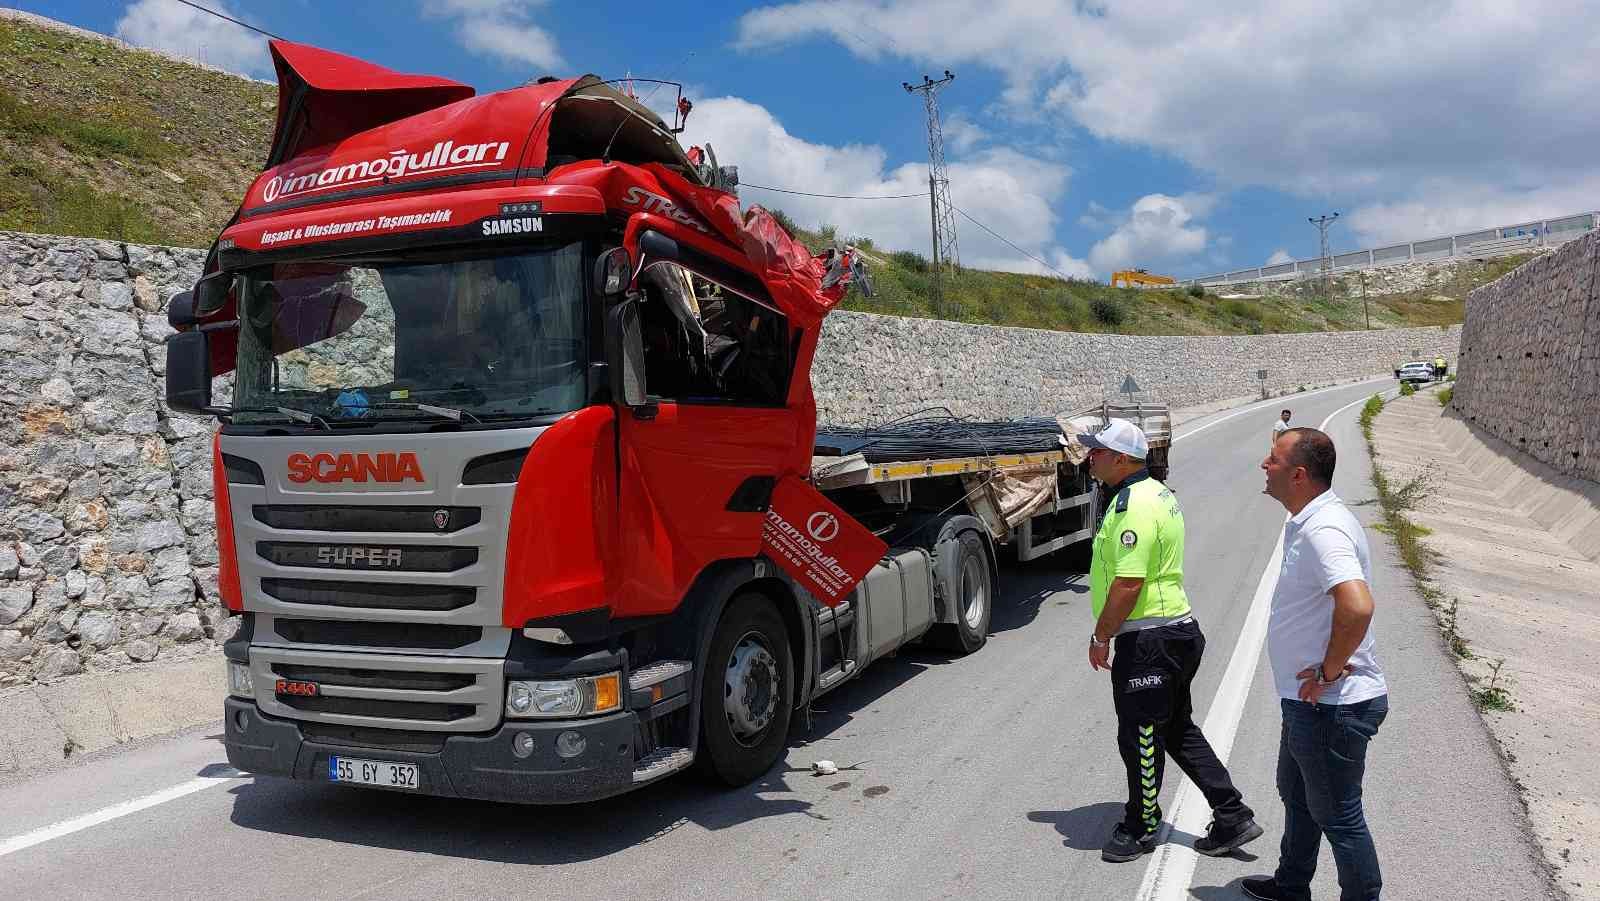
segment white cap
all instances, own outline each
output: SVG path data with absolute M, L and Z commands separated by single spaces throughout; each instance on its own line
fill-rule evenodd
M 1127 419 L 1111 418 L 1105 428 L 1098 432 L 1078 436 L 1079 443 L 1088 448 L 1103 448 L 1141 460 L 1146 458 L 1148 450 L 1148 442 L 1144 432 Z

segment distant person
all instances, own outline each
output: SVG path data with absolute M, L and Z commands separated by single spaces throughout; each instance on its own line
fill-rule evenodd
M 1283 564 L 1271 603 L 1268 625 L 1268 651 L 1282 714 L 1276 781 L 1286 812 L 1278 866 L 1272 877 L 1243 879 L 1242 888 L 1249 897 L 1271 901 L 1308 901 L 1323 836 L 1328 839 L 1337 868 L 1342 901 L 1377 901 L 1382 885 L 1378 856 L 1361 805 L 1367 746 L 1388 713 L 1387 683 L 1374 655 L 1369 548 L 1362 526 L 1331 487 L 1337 455 L 1330 437 L 1317 429 L 1290 428 L 1278 437 L 1262 466 L 1266 473 L 1266 493 L 1280 502 L 1291 516 L 1284 530 Z
M 1280 435 L 1289 428 L 1289 424 L 1291 417 L 1291 410 L 1285 409 L 1281 411 L 1279 419 L 1275 421 L 1272 427 L 1272 440 L 1275 442 Z
M 1442 379 L 1446 373 L 1448 366 L 1446 359 L 1442 356 L 1435 358 L 1433 366 L 1435 378 Z
M 1126 770 L 1128 797 L 1123 816 L 1102 849 L 1103 861 L 1130 862 L 1153 850 L 1162 815 L 1157 801 L 1167 754 L 1200 789 L 1214 813 L 1210 830 L 1192 843 L 1196 851 L 1213 857 L 1226 854 L 1264 833 L 1192 716 L 1191 686 L 1201 662 L 1206 641 L 1193 615 L 1183 586 L 1184 520 L 1175 494 L 1150 475 L 1145 462 L 1149 446 L 1145 434 L 1128 420 L 1112 418 L 1101 432 L 1078 437 L 1089 450 L 1089 474 L 1108 487 L 1108 508 L 1091 548 L 1091 607 L 1096 618 L 1087 653 L 1092 669 L 1110 669 L 1119 751 Z

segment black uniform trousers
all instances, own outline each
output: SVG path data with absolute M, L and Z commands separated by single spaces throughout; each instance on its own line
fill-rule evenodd
M 1205 639 L 1197 623 L 1191 621 L 1117 635 L 1112 663 L 1113 696 L 1118 722 L 1118 747 L 1127 771 L 1129 799 L 1125 809 L 1124 827 L 1135 836 L 1156 831 L 1162 816 L 1158 802 L 1166 754 L 1170 756 L 1201 791 L 1213 810 L 1213 820 L 1220 826 L 1230 826 L 1253 818 L 1253 811 L 1244 804 L 1227 771 L 1192 718 L 1191 685 L 1204 653 Z

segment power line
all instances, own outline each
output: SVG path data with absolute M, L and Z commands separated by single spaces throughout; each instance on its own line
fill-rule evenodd
M 770 191 L 784 194 L 835 199 L 864 200 L 883 200 L 928 197 L 928 192 L 891 195 L 848 195 L 807 192 L 761 185 L 747 182 L 742 182 L 740 186 Z
M 1008 246 L 1065 279 L 1071 280 L 1072 276 L 1068 275 L 1050 264 L 1028 252 L 977 220 L 963 210 L 952 205 L 955 211 L 981 229 Z
M 742 182 L 741 187 L 751 187 L 786 194 L 837 199 L 862 200 L 877 200 L 927 197 L 927 192 L 899 195 L 882 195 L 868 196 L 825 194 L 800 191 Z M 993 237 L 1019 253 L 1065 279 L 1072 279 L 1073 277 L 1030 253 L 976 219 L 960 208 L 952 206 L 953 210 Z
M 232 23 L 264 36 L 280 40 L 288 40 L 280 36 L 249 24 L 217 11 L 187 0 L 175 0 L 180 3 L 202 12 Z

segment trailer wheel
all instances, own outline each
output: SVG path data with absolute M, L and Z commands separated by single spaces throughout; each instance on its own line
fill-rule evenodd
M 993 583 L 990 566 L 982 537 L 974 529 L 959 531 L 951 540 L 941 540 L 937 547 L 942 556 L 948 547 L 956 556 L 948 570 L 940 566 L 943 590 L 954 605 L 955 623 L 936 623 L 928 632 L 928 644 L 963 654 L 973 653 L 986 644 L 994 599 Z
M 712 638 L 701 688 L 701 740 L 697 763 L 702 773 L 729 786 L 745 785 L 769 771 L 784 750 L 791 718 L 794 678 L 787 626 L 769 599 L 758 593 L 745 593 L 734 597 L 726 608 Z

